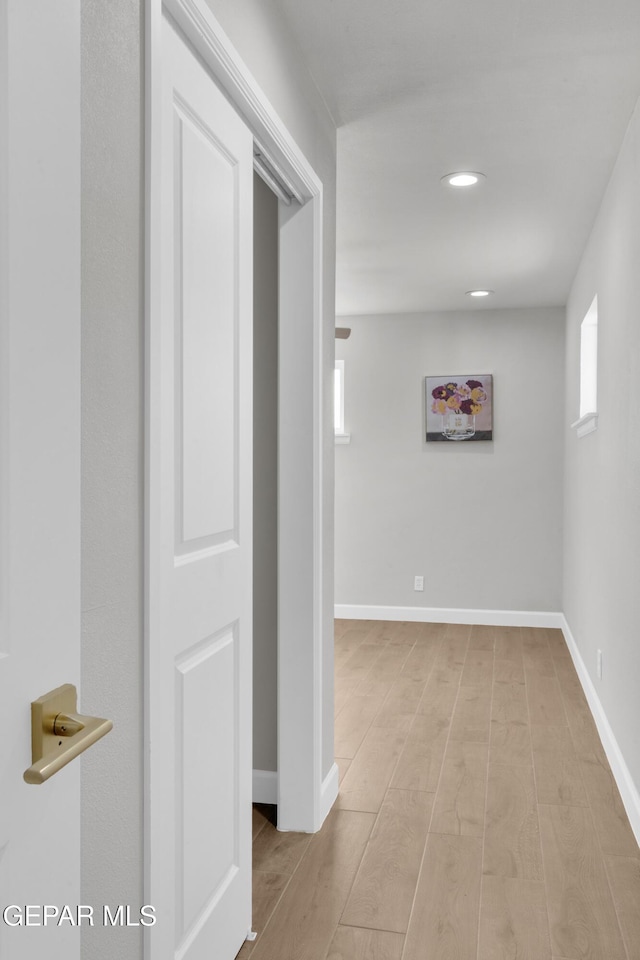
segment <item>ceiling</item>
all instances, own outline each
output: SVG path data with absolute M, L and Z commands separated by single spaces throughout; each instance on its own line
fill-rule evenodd
M 337 314 L 342 315 L 561 305 L 565 300 L 640 90 L 640 0 L 424 0 L 277 0 L 338 129 Z M 481 186 L 464 190 L 443 186 L 439 178 L 454 170 L 482 171 L 487 177 Z M 496 292 L 479 304 L 464 292 L 484 286 Z

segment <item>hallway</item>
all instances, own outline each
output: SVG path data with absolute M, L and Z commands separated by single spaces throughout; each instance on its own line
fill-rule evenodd
M 338 803 L 318 835 L 278 834 L 268 817 L 271 808 L 254 809 L 254 927 L 260 935 L 238 955 L 256 960 L 494 960 L 508 957 L 538 960 L 636 960 L 640 957 L 640 854 L 560 630 L 365 621 L 336 621 L 336 754 L 342 775 Z

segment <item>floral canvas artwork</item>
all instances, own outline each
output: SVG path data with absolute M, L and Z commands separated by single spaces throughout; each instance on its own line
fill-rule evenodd
M 491 374 L 445 377 L 426 376 L 425 381 L 426 421 L 426 442 L 463 442 L 493 439 L 492 428 L 493 378 Z

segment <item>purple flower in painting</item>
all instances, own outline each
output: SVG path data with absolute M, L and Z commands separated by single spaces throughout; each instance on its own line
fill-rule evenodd
M 473 408 L 472 410 L 473 405 L 470 399 L 464 399 L 460 405 L 460 411 L 465 414 L 473 414 Z
M 445 400 L 452 395 L 453 391 L 450 388 L 451 385 L 443 386 L 442 385 L 437 387 L 432 391 L 432 395 L 434 399 L 441 399 Z
M 467 382 L 467 386 L 471 389 L 478 388 L 482 388 L 483 386 L 482 382 L 477 380 L 468 380 Z

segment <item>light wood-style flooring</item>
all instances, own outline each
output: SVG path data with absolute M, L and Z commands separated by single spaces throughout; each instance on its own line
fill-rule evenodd
M 336 756 L 341 772 L 341 793 L 320 834 L 277 833 L 266 808 L 254 810 L 254 925 L 259 939 L 244 946 L 239 957 L 254 960 L 640 960 L 640 854 L 564 640 L 559 630 L 339 620 L 336 624 Z

